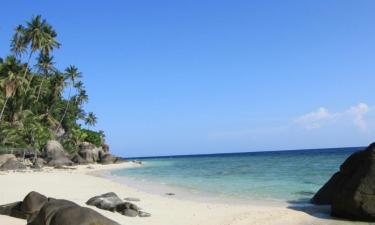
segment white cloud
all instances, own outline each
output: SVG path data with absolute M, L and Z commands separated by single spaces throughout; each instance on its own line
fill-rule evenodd
M 298 124 L 309 130 L 314 129 L 322 128 L 323 126 L 333 122 L 339 122 L 343 124 L 347 123 L 349 121 L 361 130 L 366 130 L 368 126 L 364 115 L 370 111 L 370 107 L 365 103 L 359 103 L 358 105 L 352 106 L 347 110 L 341 112 L 331 113 L 326 107 L 321 107 L 315 111 L 308 113 L 297 118 L 294 122 Z
M 359 103 L 358 105 L 350 107 L 350 108 L 347 112 L 353 116 L 354 117 L 353 120 L 354 125 L 358 127 L 358 128 L 362 130 L 366 130 L 368 126 L 366 121 L 365 120 L 364 115 L 370 111 L 370 107 L 367 104 L 363 103 Z
M 320 107 L 315 111 L 308 113 L 299 117 L 295 120 L 295 122 L 302 125 L 307 129 L 316 129 L 321 128 L 323 122 L 331 120 L 333 120 L 336 116 L 337 118 L 337 114 L 332 114 L 324 107 Z

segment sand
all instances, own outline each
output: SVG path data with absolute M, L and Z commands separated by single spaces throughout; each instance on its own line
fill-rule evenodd
M 319 216 L 319 212 L 312 211 L 307 213 L 302 210 L 291 209 L 286 205 L 275 205 L 259 204 L 252 202 L 245 204 L 225 203 L 201 201 L 179 198 L 179 196 L 169 196 L 147 193 L 125 184 L 116 182 L 94 174 L 102 173 L 100 171 L 137 166 L 137 164 L 129 162 L 121 164 L 105 165 L 79 166 L 71 170 L 59 170 L 46 168 L 38 172 L 29 171 L 25 172 L 0 172 L 0 205 L 22 200 L 26 194 L 32 191 L 37 191 L 49 197 L 68 199 L 84 206 L 86 201 L 93 196 L 109 192 L 114 192 L 123 198 L 128 197 L 133 197 L 138 198 L 142 201 L 135 203 L 145 211 L 151 213 L 152 217 L 144 218 L 137 217 L 133 218 L 91 207 L 89 207 L 118 222 L 125 225 L 251 225 L 265 225 L 324 224 L 349 224 L 344 222 L 327 219 L 325 215 Z M 0 225 L 25 225 L 26 221 L 0 215 Z

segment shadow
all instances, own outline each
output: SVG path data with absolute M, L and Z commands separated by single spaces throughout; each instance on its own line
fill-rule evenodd
M 354 222 L 349 220 L 348 220 L 331 216 L 331 205 L 317 205 L 310 203 L 310 198 L 302 198 L 300 199 L 291 201 L 287 201 L 288 205 L 287 208 L 298 211 L 303 212 L 312 216 L 316 218 L 323 219 L 328 219 L 332 221 L 349 222 Z

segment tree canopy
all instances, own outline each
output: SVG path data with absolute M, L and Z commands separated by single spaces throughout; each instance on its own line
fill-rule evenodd
M 70 153 L 77 151 L 78 145 L 84 141 L 95 140 L 96 145 L 102 144 L 104 133 L 81 128 L 81 124 L 92 126 L 96 125 L 97 119 L 93 112 L 88 113 L 84 112 L 84 104 L 88 102 L 88 97 L 82 79 L 82 74 L 76 66 L 72 65 L 67 66 L 63 71 L 55 67 L 55 59 L 53 55 L 54 50 L 58 49 L 61 45 L 57 39 L 57 33 L 47 21 L 39 15 L 34 17 L 23 25 L 18 25 L 12 38 L 10 45 L 11 54 L 0 59 L 0 146 L 29 148 L 40 151 L 49 139 L 58 139 Z M 31 65 L 34 61 L 36 65 Z

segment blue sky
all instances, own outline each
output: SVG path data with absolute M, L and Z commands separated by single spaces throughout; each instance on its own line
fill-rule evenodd
M 55 52 L 58 69 L 63 69 L 70 64 L 75 64 L 83 73 L 90 100 L 85 109 L 95 112 L 100 120 L 96 128 L 105 130 L 113 152 L 125 156 L 136 156 L 272 150 L 366 145 L 375 139 L 375 1 L 316 0 L 312 1 L 224 1 L 220 0 L 96 1 L 82 1 L 4 0 L 1 5 L 0 24 L 0 52 L 3 57 L 9 52 L 9 41 L 15 26 L 38 14 L 46 18 L 57 30 L 62 47 Z

